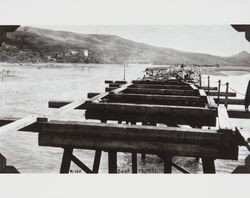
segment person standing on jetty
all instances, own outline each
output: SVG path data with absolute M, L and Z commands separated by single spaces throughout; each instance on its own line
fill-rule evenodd
M 250 81 L 249 79 L 248 85 L 246 90 L 245 101 L 244 99 L 245 110 L 248 111 L 249 111 L 250 99 Z

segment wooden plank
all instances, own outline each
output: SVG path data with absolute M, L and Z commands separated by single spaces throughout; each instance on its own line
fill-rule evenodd
M 85 103 L 99 102 L 100 100 L 110 94 L 108 93 L 110 92 L 106 92 L 99 94 L 87 100 L 86 101 Z
M 217 91 L 219 89 L 216 87 L 209 87 L 210 91 L 211 90 Z M 208 90 L 208 87 L 203 86 L 201 87 L 198 88 L 200 89 Z
M 184 83 L 180 81 L 176 80 L 159 81 L 151 81 L 137 80 L 133 80 L 132 83 L 137 84 L 154 84 L 169 85 L 183 85 Z
M 185 89 L 190 90 L 190 86 L 188 85 L 169 85 L 153 84 L 134 84 L 129 87 L 134 88 L 148 88 L 163 89 Z M 117 87 L 120 85 L 118 84 L 110 84 L 110 87 Z
M 224 105 L 219 105 L 218 108 L 218 118 L 219 130 L 223 132 L 233 132 L 233 128 L 231 123 L 226 109 Z
M 35 121 L 36 123 L 37 117 L 35 116 L 28 116 L 26 117 L 25 117 L 16 121 L 10 123 L 5 125 L 0 128 L 0 134 L 3 133 L 11 131 L 17 131 L 22 128 L 29 125 L 34 123 Z
M 120 87 L 116 89 L 111 91 L 110 94 L 116 94 L 125 90 L 134 83 L 127 83 L 125 84 L 124 84 Z
M 207 90 L 206 92 L 205 90 L 206 94 L 207 94 L 210 96 L 218 96 L 218 92 L 211 91 L 210 90 L 209 95 Z M 236 97 L 236 93 L 234 92 L 228 92 L 228 96 L 231 97 Z M 226 92 L 220 92 L 220 96 L 226 96 Z
M 233 99 L 229 98 L 228 100 L 228 104 L 233 105 L 244 105 L 244 99 Z M 222 98 L 220 98 L 219 101 L 220 104 L 225 104 L 226 99 Z M 216 99 L 215 97 L 214 99 L 217 104 L 218 100 L 217 97 Z
M 84 104 L 86 100 L 82 99 L 77 99 L 79 100 L 76 100 L 66 105 L 61 107 L 55 111 L 49 114 L 44 116 L 45 117 L 49 119 L 52 119 L 56 117 L 64 114 L 71 110 L 75 109 L 79 107 Z
M 101 93 L 94 93 L 90 92 L 87 94 L 87 98 L 91 98 L 100 94 Z
M 94 103 L 92 104 L 85 104 L 82 108 L 89 110 L 110 111 L 115 111 L 121 113 L 126 113 L 130 112 L 135 113 L 143 113 L 148 114 L 152 113 L 155 114 L 159 113 L 168 114 L 172 116 L 180 116 L 178 115 L 185 116 L 196 116 L 194 115 L 201 116 L 215 116 L 215 111 L 211 109 L 209 109 L 202 107 L 182 107 L 178 106 L 158 105 L 137 104 L 121 103 Z
M 185 96 L 165 95 L 161 95 L 143 94 L 133 94 L 119 93 L 121 94 L 111 95 L 107 96 L 108 102 L 114 102 L 123 103 L 121 102 L 127 103 L 146 104 L 152 104 L 171 105 L 198 106 L 205 106 L 205 100 L 197 96 Z
M 190 87 L 194 90 L 198 90 L 198 89 L 194 84 L 190 84 Z
M 121 97 L 126 99 L 130 98 L 134 99 L 139 98 L 146 98 L 154 100 L 154 99 L 158 99 L 173 100 L 179 100 L 184 101 L 182 100 L 191 101 L 196 101 L 198 102 L 203 101 L 205 100 L 201 100 L 199 96 L 190 96 L 172 95 L 164 95 L 146 94 L 138 94 L 122 93 L 118 93 L 120 94 L 112 95 L 111 95 L 107 97 L 108 99 L 113 98 L 121 98 Z
M 125 113 L 120 113 L 116 111 L 103 112 L 103 111 L 92 111 L 87 110 L 85 113 L 85 118 L 88 119 L 102 120 L 103 119 L 108 120 L 112 120 L 117 121 L 121 120 L 129 122 L 133 121 L 134 122 L 142 122 L 157 123 L 161 123 L 166 124 L 169 126 L 175 126 L 179 124 L 181 124 L 193 126 L 215 126 L 216 122 L 216 116 L 199 116 L 197 115 L 188 117 L 184 115 L 172 116 L 171 114 L 165 113 L 150 113 L 146 114 L 142 112 L 140 113 L 127 112 Z
M 146 88 L 126 88 L 128 89 L 124 90 L 124 93 L 128 93 L 141 94 L 150 94 L 167 95 L 176 95 L 197 96 L 198 94 L 198 92 L 191 90 L 187 90 L 171 89 L 162 89 Z
M 206 92 L 202 89 L 199 89 L 199 96 L 202 97 L 206 97 L 207 96 Z
M 110 151 L 110 150 L 118 152 L 134 152 L 139 153 L 158 154 L 162 154 L 167 153 L 173 156 L 199 157 L 204 157 L 218 159 L 231 159 L 238 160 L 238 146 L 231 146 L 225 147 L 221 146 L 207 145 L 175 143 L 152 141 L 130 140 L 108 138 L 110 139 L 104 138 L 88 137 L 80 138 L 77 136 L 62 135 L 58 135 L 46 133 L 39 133 L 39 146 L 50 146 L 57 147 L 74 146 L 74 148 L 84 149 L 91 150 L 101 149 L 105 151 Z
M 113 83 L 113 80 L 105 80 L 105 84 L 108 84 Z
M 234 110 L 230 109 L 227 111 L 230 118 L 237 118 L 246 119 L 250 119 L 250 113 L 249 111 L 239 110 Z
M 22 118 L 12 117 L 0 117 L 0 127 L 5 126 L 3 125 L 9 124 L 19 119 L 20 119 Z
M 125 84 L 129 82 L 122 80 L 117 80 L 119 81 L 115 81 L 115 83 L 121 84 Z
M 36 132 L 54 134 L 61 134 L 70 136 L 83 137 L 104 138 L 108 139 L 112 138 L 128 140 L 137 140 L 167 142 L 186 143 L 214 145 L 222 146 L 239 145 L 242 143 L 235 134 L 230 134 L 220 133 L 215 130 L 208 130 L 196 128 L 185 128 L 175 127 L 134 125 L 123 125 L 87 122 L 75 122 L 56 121 L 52 120 L 44 123 L 36 123 L 32 126 L 26 127 L 26 130 Z
M 105 92 L 109 92 L 117 88 L 115 87 L 105 87 Z
M 208 107 L 211 108 L 217 108 L 217 104 L 215 102 L 214 97 L 210 96 L 207 96 Z
M 228 114 L 230 118 L 234 118 L 249 119 L 250 117 L 250 112 L 246 112 L 245 110 L 237 110 L 229 109 L 228 112 Z M 50 101 L 49 106 L 51 108 L 60 108 L 63 104 L 69 104 L 70 101 Z M 240 99 L 229 99 L 229 104 L 236 105 L 242 105 L 242 102 L 245 102 Z M 12 118 L 8 118 L 8 120 L 5 120 L 5 118 L 0 118 L 0 121 L 1 119 L 3 123 L 0 122 L 0 126 L 4 125 L 7 122 L 11 123 L 12 122 Z M 224 99 L 220 98 L 220 102 L 223 103 L 224 103 Z M 82 109 L 83 107 L 84 106 L 80 106 L 79 109 Z M 214 100 L 217 102 L 217 99 Z M 15 119 L 14 117 L 13 120 Z
M 48 103 L 48 107 L 51 108 L 60 108 L 66 105 L 69 105 L 67 104 L 74 102 L 72 101 L 65 101 L 61 100 L 63 101 L 55 100 L 50 101 Z
M 90 99 L 87 100 L 86 103 L 98 102 L 105 97 L 110 94 L 116 94 L 120 92 L 125 90 L 126 89 L 131 85 L 132 85 L 132 83 L 129 83 L 125 84 L 120 87 L 115 89 L 110 92 L 105 92 L 95 96 Z

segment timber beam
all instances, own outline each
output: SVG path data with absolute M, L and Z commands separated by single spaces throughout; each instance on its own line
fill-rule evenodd
M 234 92 L 227 92 L 229 93 L 225 92 L 220 92 L 220 96 L 224 96 L 228 95 L 230 97 L 236 97 L 236 93 Z M 207 95 L 212 96 L 218 96 L 218 92 L 213 91 L 209 91 L 209 94 L 208 91 L 205 91 Z
M 196 96 L 198 95 L 198 91 L 190 90 L 171 89 L 162 89 L 146 88 L 128 88 L 122 92 L 126 93 L 143 94 L 150 94 L 167 95 L 175 95 L 192 96 Z
M 191 90 L 190 87 L 191 86 L 185 85 L 166 85 L 162 84 L 164 85 L 158 84 L 134 84 L 129 87 L 134 88 L 148 88 L 163 89 L 184 89 Z M 109 87 L 118 87 L 122 84 L 116 83 L 113 83 L 109 84 Z
M 153 84 L 168 85 L 182 85 L 186 84 L 178 80 L 172 79 L 174 80 L 159 81 L 153 81 L 137 80 L 133 80 L 132 83 L 135 84 Z
M 114 124 L 79 122 L 69 122 L 52 120 L 47 122 L 38 122 L 22 129 L 24 131 L 28 131 L 39 132 L 39 145 L 43 146 L 68 147 L 95 150 L 101 150 L 108 151 L 112 150 L 118 152 L 146 153 L 153 154 L 170 154 L 174 156 L 204 157 L 208 157 L 216 159 L 237 159 L 238 155 L 238 146 L 240 143 L 235 134 L 227 134 L 218 132 L 215 130 L 195 129 L 191 129 L 175 127 L 164 127 Z
M 93 103 L 89 104 L 85 103 L 81 108 L 86 109 L 85 115 L 86 119 L 111 120 L 116 120 L 140 122 L 167 123 L 165 124 L 186 124 L 208 126 L 214 126 L 216 119 L 216 110 L 200 107 L 173 106 L 163 105 L 134 104 L 128 103 Z
M 119 93 L 121 94 L 109 95 L 104 99 L 108 99 L 108 102 L 128 103 L 143 104 L 151 104 L 170 105 L 190 106 L 195 106 L 204 107 L 205 105 L 206 100 L 197 96 L 183 96 L 167 95 L 163 95 L 137 94 L 133 94 Z

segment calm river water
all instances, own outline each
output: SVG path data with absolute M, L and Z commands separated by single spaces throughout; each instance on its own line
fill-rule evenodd
M 86 98 L 88 92 L 104 92 L 104 80 L 122 80 L 124 75 L 124 69 L 122 65 L 100 65 L 90 64 L 88 65 L 46 66 L 10 66 L 0 65 L 0 72 L 9 70 L 9 75 L 0 78 L 0 101 L 1 117 L 8 116 L 22 117 L 33 114 L 42 115 L 53 110 L 47 108 L 49 100 L 73 100 L 81 98 Z M 15 166 L 21 173 L 58 173 L 60 168 L 60 163 L 62 156 L 62 149 L 49 147 L 39 147 L 37 133 L 19 132 L 11 132 L 0 134 L 0 152 L 8 159 L 8 163 Z M 141 162 L 139 154 L 138 156 L 138 166 L 140 172 L 154 173 L 155 172 L 159 173 L 163 172 L 163 162 L 158 157 L 151 155 L 147 155 L 145 162 Z M 232 87 L 236 90 L 244 93 L 246 88 L 246 84 L 250 79 L 250 75 L 245 75 L 238 76 L 213 76 L 212 80 L 215 85 L 217 80 L 229 81 Z M 245 148 L 240 148 L 240 159 L 237 161 L 216 160 L 216 166 L 217 172 L 222 173 L 231 172 L 238 164 L 242 164 L 243 160 L 247 153 Z M 191 158 L 175 157 L 174 161 L 188 170 L 193 173 L 202 173 L 201 163 Z M 126 67 L 126 80 L 132 80 L 142 76 L 146 65 L 131 65 Z M 127 172 L 131 172 L 131 154 L 125 153 L 118 153 L 118 165 L 119 171 Z M 94 152 L 90 151 L 86 151 L 76 150 L 75 153 L 87 166 L 92 167 Z M 60 117 L 60 119 L 75 120 L 84 120 L 83 111 L 74 111 Z M 107 173 L 107 153 L 103 154 L 101 163 L 100 172 Z M 246 121 L 234 120 L 236 125 L 242 126 L 244 131 L 250 130 L 250 121 Z M 76 172 L 80 169 L 72 164 L 71 171 Z M 206 81 L 206 76 L 204 76 L 204 84 Z M 173 172 L 178 173 L 178 171 L 173 169 Z

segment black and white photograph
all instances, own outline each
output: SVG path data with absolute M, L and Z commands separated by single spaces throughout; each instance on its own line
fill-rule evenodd
M 86 23 L 87 18 L 80 18 L 80 23 L 63 22 L 51 23 L 48 16 L 44 23 L 20 21 L 0 24 L 0 176 L 29 175 L 39 175 L 36 180 L 49 174 L 81 179 L 87 180 L 86 174 L 99 174 L 96 178 L 106 175 L 109 181 L 111 175 L 118 175 L 122 179 L 130 175 L 128 182 L 142 176 L 146 182 L 148 176 L 159 175 L 165 178 L 170 174 L 177 178 L 181 175 L 213 175 L 215 181 L 219 174 L 222 178 L 231 175 L 241 175 L 247 176 L 250 172 L 250 23 L 231 20 L 220 23 L 191 23 L 178 21 L 164 24 L 161 16 L 161 23 L 116 23 L 102 22 Z M 17 7 L 7 12 L 17 17 Z M 101 18 L 99 6 L 94 14 Z M 184 13 L 178 11 L 172 13 L 186 17 Z M 71 14 L 77 5 L 72 2 Z M 67 20 L 68 13 L 64 12 L 62 16 Z M 115 17 L 118 11 L 109 14 Z M 42 20 L 47 17 L 45 10 Z M 130 11 L 134 15 L 134 8 Z M 2 12 L 7 13 L 6 9 Z
M 234 25 L 164 26 L 59 26 L 37 27 L 17 25 L 9 26 L 1 26 L 1 110 L 1 159 L 5 162 L 0 172 L 44 173 L 164 173 L 249 173 L 249 147 L 250 114 L 249 110 L 250 100 L 250 42 L 249 34 L 250 25 Z

